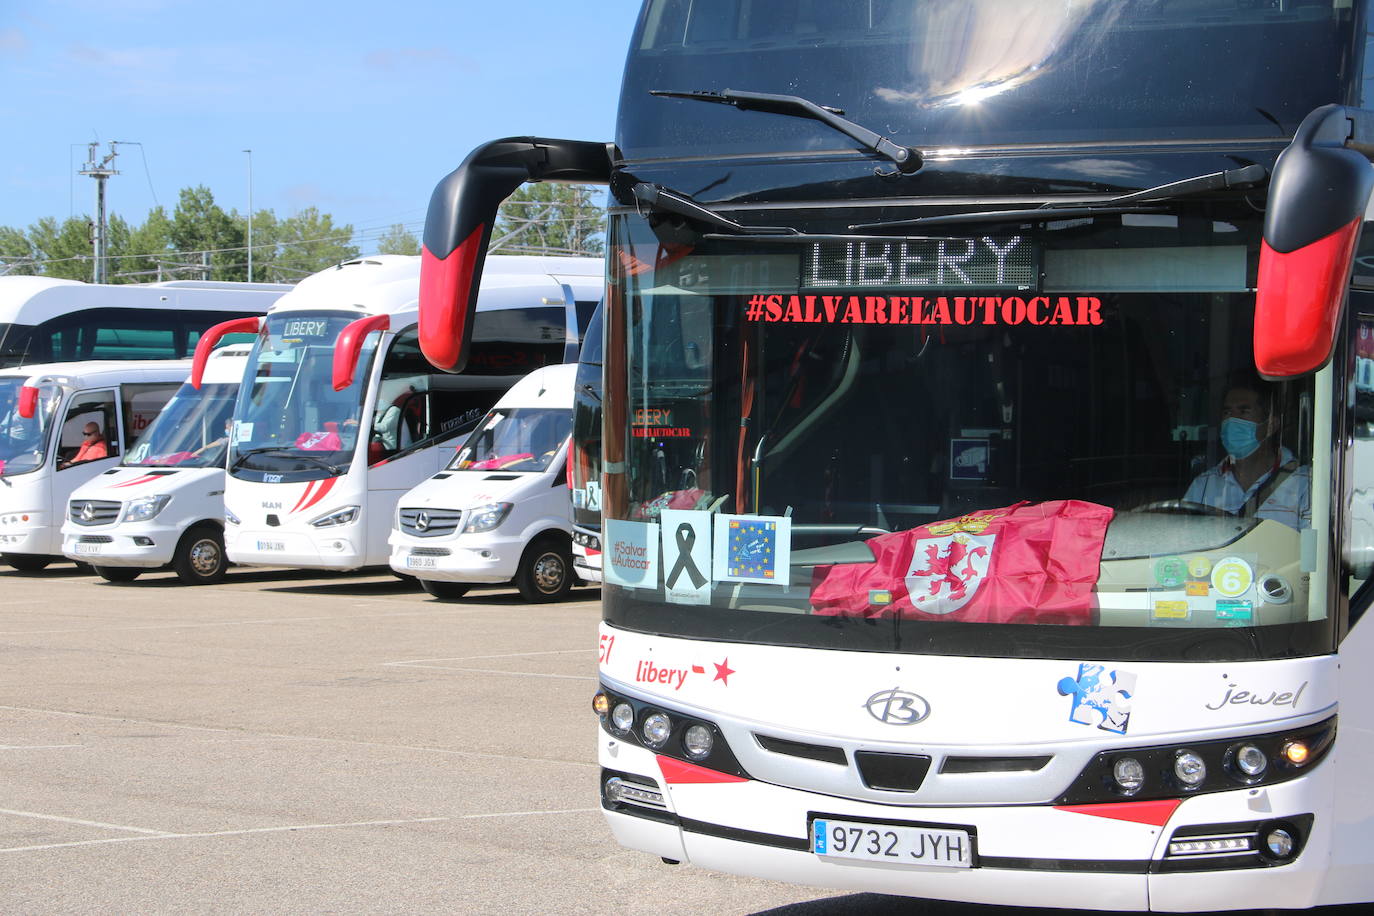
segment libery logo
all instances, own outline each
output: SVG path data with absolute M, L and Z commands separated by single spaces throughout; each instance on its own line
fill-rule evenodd
M 864 706 L 875 719 L 886 724 L 903 726 L 916 724 L 928 718 L 931 711 L 930 704 L 919 695 L 895 688 L 878 692 L 869 697 Z

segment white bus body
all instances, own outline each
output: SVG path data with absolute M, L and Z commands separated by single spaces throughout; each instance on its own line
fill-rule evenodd
M 93 360 L 178 359 L 190 357 L 201 332 L 232 317 L 265 313 L 274 301 L 293 287 L 285 284 L 177 280 L 148 284 L 93 284 L 80 281 L 31 276 L 0 276 L 0 366 Z
M 71 494 L 86 482 L 114 468 L 140 433 L 149 426 L 185 379 L 191 365 L 190 361 L 158 360 L 34 365 L 0 370 L 0 557 L 20 570 L 39 570 L 62 555 L 61 528 Z M 62 466 L 76 455 L 83 440 L 82 430 L 90 421 L 99 425 L 106 441 L 107 457 Z
M 271 310 L 250 359 L 235 414 L 226 485 L 226 549 L 230 561 L 244 564 L 344 570 L 388 564 L 390 523 L 399 496 L 446 465 L 457 444 L 508 387 L 535 366 L 575 359 L 578 343 L 578 311 L 601 294 L 603 261 L 585 258 L 491 257 L 474 336 L 474 360 L 462 375 L 436 374 L 419 353 L 417 322 L 419 258 L 384 256 L 345 264 L 306 278 Z
M 502 396 L 444 471 L 418 485 L 401 497 L 390 537 L 392 570 L 419 578 L 426 591 L 438 598 L 460 598 L 468 584 L 514 582 L 529 601 L 553 601 L 565 596 L 574 579 L 570 549 L 571 505 L 566 480 L 566 463 L 576 366 L 566 364 L 535 369 Z
M 200 387 L 185 382 L 117 467 L 106 471 L 72 493 L 63 527 L 62 553 L 70 559 L 91 563 L 101 576 L 112 581 L 131 581 L 143 571 L 171 567 L 186 584 L 209 584 L 221 579 L 227 565 L 223 550 L 225 457 L 232 410 L 251 345 L 232 344 L 211 352 Z

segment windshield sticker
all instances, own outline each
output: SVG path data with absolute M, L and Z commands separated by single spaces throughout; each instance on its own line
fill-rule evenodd
M 713 578 L 718 581 L 767 584 L 785 586 L 789 585 L 790 555 L 790 517 L 715 515 L 714 519 Z
M 1072 698 L 1068 721 L 1124 735 L 1128 730 L 1132 701 L 1136 691 L 1136 675 L 1125 671 L 1109 671 L 1101 664 L 1080 663 L 1076 677 L 1064 677 L 1057 683 L 1058 694 Z
M 709 512 L 663 509 L 660 514 L 665 575 L 665 599 L 670 603 L 701 605 L 709 604 L 711 599 L 711 516 Z
M 609 583 L 631 588 L 656 588 L 658 583 L 659 526 L 655 523 L 637 522 L 612 519 L 606 519 L 605 524 L 605 537 L 603 574 Z
M 1238 598 L 1245 595 L 1250 591 L 1254 581 L 1252 568 L 1247 561 L 1239 557 L 1229 556 L 1218 561 L 1213 568 L 1211 579 L 1213 588 L 1222 596 L 1228 598 Z
M 950 478 L 958 480 L 986 480 L 988 475 L 989 455 L 989 442 L 985 439 L 974 439 L 956 438 L 950 440 Z
M 235 442 L 240 443 L 250 441 L 252 436 L 254 423 L 250 421 L 234 421 L 233 430 Z
M 747 298 L 745 316 L 749 322 L 949 326 L 1016 326 L 1026 324 L 1034 326 L 1099 326 L 1103 324 L 1100 298 L 1088 296 L 1068 297 L 956 297 L 758 294 Z
M 1153 603 L 1153 619 L 1164 621 L 1186 621 L 1190 619 L 1190 606 L 1187 600 L 1173 599 L 1156 599 Z
M 1160 587 L 1173 589 L 1182 586 L 1188 576 L 1188 569 L 1186 564 L 1181 558 L 1174 556 L 1168 556 L 1156 561 L 1154 570 L 1155 580 Z
M 808 260 L 804 284 L 809 287 L 970 288 L 1034 289 L 1039 279 L 1039 262 L 1034 246 L 1019 236 L 1006 237 L 909 239 L 894 243 L 864 241 L 837 243 L 813 243 Z
M 1217 599 L 1216 604 L 1216 619 L 1232 626 L 1249 626 L 1253 624 L 1253 605 L 1251 601 L 1238 599 Z

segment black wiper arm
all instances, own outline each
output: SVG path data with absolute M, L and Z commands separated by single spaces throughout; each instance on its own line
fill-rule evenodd
M 1164 208 L 1147 205 L 1218 190 L 1250 188 L 1262 182 L 1268 173 L 1263 165 L 1254 164 L 1243 167 L 1189 178 L 1095 202 L 1049 203 L 1036 208 L 984 211 L 940 215 L 877 223 L 852 224 L 849 229 L 887 228 L 903 226 L 1003 222 L 1043 219 L 1059 219 L 1104 214 L 1165 212 Z
M 719 91 L 693 91 L 651 90 L 650 95 L 730 105 L 740 110 L 757 111 L 816 120 L 853 139 L 862 147 L 893 162 L 898 173 L 909 174 L 921 169 L 923 157 L 920 151 L 912 147 L 904 146 L 867 128 L 841 117 L 845 112 L 841 109 L 820 105 L 798 96 L 726 89 Z
M 343 473 L 342 469 L 317 457 L 302 453 L 297 450 L 285 447 L 275 446 L 252 448 L 241 452 L 229 468 L 231 471 L 238 468 L 246 459 L 261 454 L 273 452 L 282 454 L 291 458 L 308 461 L 326 469 L 336 475 Z
M 676 214 L 714 229 L 731 235 L 796 235 L 796 230 L 785 227 L 764 227 L 746 226 L 722 216 L 709 209 L 685 194 L 647 182 L 638 182 L 631 187 L 634 198 L 652 210 Z

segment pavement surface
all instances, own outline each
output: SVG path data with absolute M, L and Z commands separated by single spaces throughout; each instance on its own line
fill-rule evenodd
M 162 572 L 117 586 L 61 563 L 34 575 L 0 566 L 0 913 L 330 913 L 769 914 L 806 916 L 1034 913 L 821 891 L 671 866 L 615 845 L 598 809 L 592 712 L 599 591 L 579 589 L 567 603 L 526 606 L 512 589 L 481 589 L 456 602 L 440 602 L 389 575 L 330 575 L 272 570 L 234 570 L 221 585 L 187 589 Z

